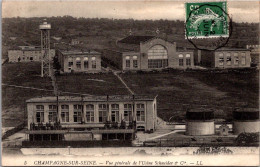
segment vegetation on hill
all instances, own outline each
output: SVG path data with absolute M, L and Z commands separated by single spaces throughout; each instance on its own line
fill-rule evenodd
M 256 70 L 246 71 L 240 70 L 220 71 L 216 70 L 200 71 L 191 70 L 191 71 L 173 70 L 169 72 L 157 72 L 127 73 L 121 74 L 121 76 L 127 84 L 135 93 L 142 94 L 147 94 L 158 95 L 157 100 L 158 116 L 168 122 L 171 117 L 171 121 L 181 121 L 186 119 L 185 116 L 187 109 L 192 108 L 212 108 L 215 112 L 215 119 L 224 119 L 228 121 L 232 121 L 232 113 L 234 108 L 247 107 L 258 108 L 259 104 L 258 98 L 259 86 L 259 72 Z
M 92 18 L 76 18 L 69 16 L 59 17 L 51 17 L 46 19 L 52 25 L 51 36 L 62 37 L 62 41 L 51 40 L 51 46 L 53 47 L 55 43 L 60 43 L 62 42 L 69 43 L 72 38 L 77 38 L 82 42 L 81 47 L 85 47 L 97 49 L 100 49 L 114 45 L 117 40 L 128 35 L 131 28 L 133 35 L 156 35 L 155 31 L 158 28 L 160 32 L 159 36 L 168 40 L 171 41 L 177 42 L 177 46 L 193 47 L 184 37 L 184 22 L 179 20 L 144 20 L 122 19 Z M 35 45 L 40 45 L 40 31 L 38 26 L 42 23 L 45 18 L 41 17 L 25 18 L 16 17 L 18 18 L 3 18 L 2 31 L 3 29 L 3 54 L 6 58 L 8 48 L 19 45 L 24 45 L 28 44 Z M 259 40 L 259 23 L 232 23 L 232 35 L 228 45 L 235 47 L 244 47 L 248 44 L 257 44 Z M 9 38 L 11 37 L 18 37 L 14 40 Z M 55 46 L 59 46 L 66 50 L 61 44 Z

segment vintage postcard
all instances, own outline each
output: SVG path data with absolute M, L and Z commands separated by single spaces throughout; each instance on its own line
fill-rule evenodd
M 1 93 L 2 149 L 2 166 L 259 166 L 259 56 L 260 52 L 259 1 L 205 0 L 167 1 L 169 0 L 149 1 L 120 0 L 110 1 L 35 0 L 29 1 L 2 0 L 2 55 L 1 59 L 2 81 Z

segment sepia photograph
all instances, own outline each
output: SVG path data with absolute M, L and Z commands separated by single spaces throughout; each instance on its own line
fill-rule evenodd
M 259 166 L 259 134 L 260 130 L 259 103 L 260 9 L 260 2 L 256 0 L 249 1 L 233 0 L 187 0 L 183 1 L 155 0 L 97 0 L 2 0 L 1 37 L 1 131 L 1 166 Z

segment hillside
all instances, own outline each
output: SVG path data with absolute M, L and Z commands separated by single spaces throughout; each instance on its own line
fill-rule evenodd
M 87 18 L 76 18 L 69 16 L 65 16 L 61 17 L 55 17 L 47 18 L 47 21 L 52 24 L 51 37 L 62 37 L 62 41 L 51 40 L 51 46 L 53 47 L 55 43 L 69 43 L 72 38 L 78 38 L 83 43 L 79 46 L 96 49 L 101 49 L 115 44 L 115 41 L 128 35 L 130 28 L 134 35 L 154 35 L 157 28 L 161 31 L 159 35 L 167 40 L 177 42 L 177 46 L 193 47 L 184 37 L 184 22 L 177 20 L 144 20 L 122 19 L 109 19 L 103 18 L 99 19 L 97 18 L 93 19 Z M 43 22 L 44 18 L 16 18 L 2 18 L 2 25 L 3 35 L 2 39 L 3 45 L 3 57 L 7 58 L 7 50 L 13 46 L 30 44 L 33 45 L 40 45 L 40 33 L 38 26 Z M 232 35 L 228 44 L 228 46 L 239 47 L 244 47 L 248 44 L 258 44 L 259 32 L 258 30 L 259 24 L 253 23 L 232 23 Z M 56 45 L 56 47 L 61 47 L 64 49 L 69 45 Z M 10 39 L 10 37 L 16 37 L 16 39 Z

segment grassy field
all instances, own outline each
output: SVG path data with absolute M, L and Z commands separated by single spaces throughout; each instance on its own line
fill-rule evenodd
M 190 108 L 199 108 L 201 107 L 214 108 L 216 118 L 232 119 L 232 112 L 235 107 L 241 107 L 246 104 L 250 107 L 258 108 L 258 94 L 259 90 L 258 85 L 259 76 L 259 71 L 250 70 L 222 72 L 216 71 L 181 71 L 175 70 L 175 71 L 159 73 L 128 73 L 120 74 L 130 88 L 137 94 L 147 94 L 158 95 L 158 116 L 166 120 L 173 116 L 173 119 L 180 121 L 185 119 L 185 111 Z M 14 85 L 38 88 L 49 90 L 53 90 L 50 78 L 40 78 L 40 63 L 17 63 L 15 64 L 4 64 L 2 68 L 2 115 L 3 127 L 13 127 L 23 122 L 24 118 L 25 104 L 25 100 L 38 96 L 54 95 L 52 92 L 31 89 L 17 88 L 9 85 Z M 70 74 L 57 76 L 57 82 L 59 90 L 63 92 L 71 92 L 71 93 L 62 93 L 62 95 L 74 95 L 72 93 L 77 93 L 97 95 L 111 95 L 130 94 L 122 83 L 111 73 L 103 73 L 101 74 Z
M 241 107 L 245 105 L 252 107 L 258 108 L 258 97 L 259 87 L 258 89 L 259 82 L 258 71 L 251 70 L 249 71 L 231 71 L 227 72 L 209 71 L 176 71 L 178 70 L 167 73 L 143 73 L 121 74 L 121 76 L 132 90 L 137 94 L 149 94 L 158 95 L 157 102 L 158 100 L 158 116 L 165 120 L 169 120 L 170 117 L 179 121 L 185 119 L 185 111 L 190 108 L 211 108 L 215 109 L 215 117 L 221 119 L 221 118 L 228 119 L 232 119 L 232 112 L 235 107 Z
M 65 75 L 57 76 L 57 82 L 59 91 L 66 92 L 78 93 L 96 95 L 118 95 L 123 94 L 121 95 L 129 94 L 129 93 L 122 83 L 118 80 L 118 78 L 111 73 L 93 74 L 81 74 L 77 73 L 79 74 L 69 74 Z M 70 94 L 64 93 L 61 94 L 65 95 L 69 95 Z
M 53 95 L 53 93 L 51 92 L 32 89 L 28 89 L 17 87 L 9 86 L 11 85 L 15 85 L 27 87 L 31 87 L 50 90 L 54 90 L 53 89 L 50 78 L 41 78 L 40 75 L 41 69 L 40 63 L 32 63 L 24 63 L 4 64 L 2 67 L 2 84 L 3 82 L 2 89 L 2 127 L 13 127 L 18 125 L 24 121 L 24 115 L 26 107 L 25 101 L 30 98 L 38 96 L 42 96 Z

